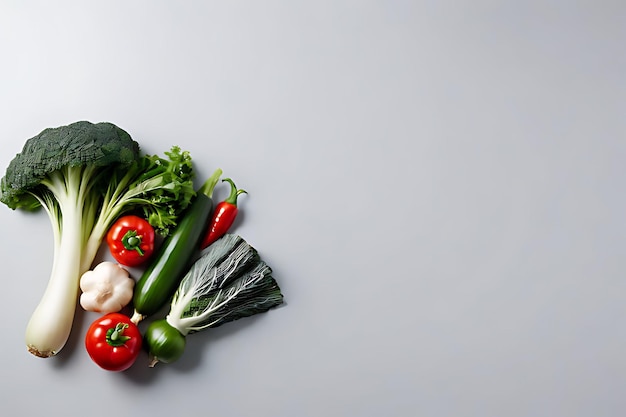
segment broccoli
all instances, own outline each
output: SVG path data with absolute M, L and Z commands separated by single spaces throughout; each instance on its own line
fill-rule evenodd
M 166 158 L 140 154 L 139 144 L 125 131 L 111 123 L 95 123 L 80 121 L 69 125 L 46 129 L 36 136 L 27 140 L 21 152 L 10 162 L 5 175 L 0 181 L 0 201 L 12 209 L 35 210 L 43 208 L 49 216 L 52 225 L 54 244 L 54 255 L 50 279 L 44 294 L 29 322 L 26 333 L 26 343 L 30 352 L 39 357 L 53 357 L 63 348 L 70 334 L 77 302 L 80 276 L 91 267 L 108 229 L 121 214 L 132 211 L 141 211 L 160 234 L 165 235 L 176 225 L 177 218 L 189 204 L 194 196 L 192 160 L 188 152 L 183 152 L 176 146 L 165 152 Z

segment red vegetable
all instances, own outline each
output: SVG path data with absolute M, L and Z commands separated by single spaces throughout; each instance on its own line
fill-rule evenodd
M 87 331 L 85 339 L 86 350 L 93 361 L 103 369 L 111 371 L 122 371 L 128 369 L 136 360 L 141 351 L 142 343 L 142 336 L 137 326 L 131 322 L 129 317 L 120 313 L 109 313 L 99 318 L 92 323 Z
M 209 228 L 201 244 L 201 250 L 207 247 L 212 243 L 224 235 L 232 225 L 238 213 L 237 198 L 240 194 L 247 192 L 244 190 L 238 189 L 234 183 L 229 177 L 222 180 L 229 182 L 231 186 L 231 192 L 228 198 L 218 204 L 216 207 L 211 220 L 209 223 Z
M 141 265 L 149 259 L 154 250 L 155 233 L 154 229 L 149 222 L 142 218 L 134 215 L 128 215 L 120 218 L 114 223 L 107 233 L 106 240 L 111 254 L 119 264 L 131 267 Z

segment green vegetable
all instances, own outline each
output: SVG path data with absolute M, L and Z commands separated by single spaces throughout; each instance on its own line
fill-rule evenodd
M 213 328 L 234 320 L 264 312 L 283 303 L 283 296 L 279 287 L 272 275 L 272 270 L 260 257 L 255 249 L 239 236 L 227 233 L 209 247 L 192 266 L 180 283 L 172 299 L 169 313 L 166 318 L 154 322 L 148 327 L 144 336 L 151 358 L 150 367 L 159 362 L 169 363 L 181 358 L 185 347 L 184 341 L 187 335 L 209 328 Z
M 186 345 L 186 338 L 176 329 L 167 323 L 166 319 L 162 319 L 151 322 L 147 329 L 144 337 L 145 341 L 151 350 L 151 360 L 148 366 L 154 367 L 157 362 L 169 363 L 174 362 L 180 358 L 184 352 Z M 158 360 L 157 358 L 156 353 L 158 353 Z
M 82 121 L 65 126 L 46 129 L 36 136 L 26 141 L 22 151 L 10 163 L 0 183 L 0 201 L 13 209 L 35 210 L 43 206 L 51 221 L 54 241 L 54 255 L 51 275 L 45 293 L 30 319 L 26 332 L 26 341 L 29 351 L 38 357 L 51 357 L 63 348 L 70 334 L 77 301 L 80 276 L 90 268 L 106 233 L 113 221 L 122 214 L 134 210 L 142 210 L 155 228 L 164 235 L 174 227 L 178 216 L 189 204 L 194 195 L 192 162 L 189 154 L 174 146 L 165 158 L 139 155 L 139 146 L 128 133 L 111 123 L 93 123 Z
M 222 172 L 219 168 L 203 185 L 198 191 L 190 206 L 183 214 L 179 224 L 175 229 L 163 242 L 151 262 L 138 281 L 133 295 L 134 312 L 132 320 L 136 325 L 146 317 L 155 313 L 162 307 L 166 305 L 185 273 L 190 267 L 211 216 L 213 204 L 211 196 Z

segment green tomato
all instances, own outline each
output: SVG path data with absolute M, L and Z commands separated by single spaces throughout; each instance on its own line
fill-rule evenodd
M 185 350 L 186 342 L 186 338 L 176 329 L 169 324 L 165 319 L 161 319 L 152 322 L 146 330 L 144 337 L 151 359 L 150 366 L 151 368 L 159 362 L 168 363 L 174 362 L 180 358 Z

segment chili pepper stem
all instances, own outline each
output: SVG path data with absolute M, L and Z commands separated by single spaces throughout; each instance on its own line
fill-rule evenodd
M 238 189 L 232 179 L 228 178 L 226 178 L 221 181 L 226 182 L 228 182 L 231 186 L 231 190 L 229 195 L 224 201 L 224 203 L 231 204 L 236 206 L 237 204 L 237 197 L 242 194 L 248 192 L 242 189 Z

